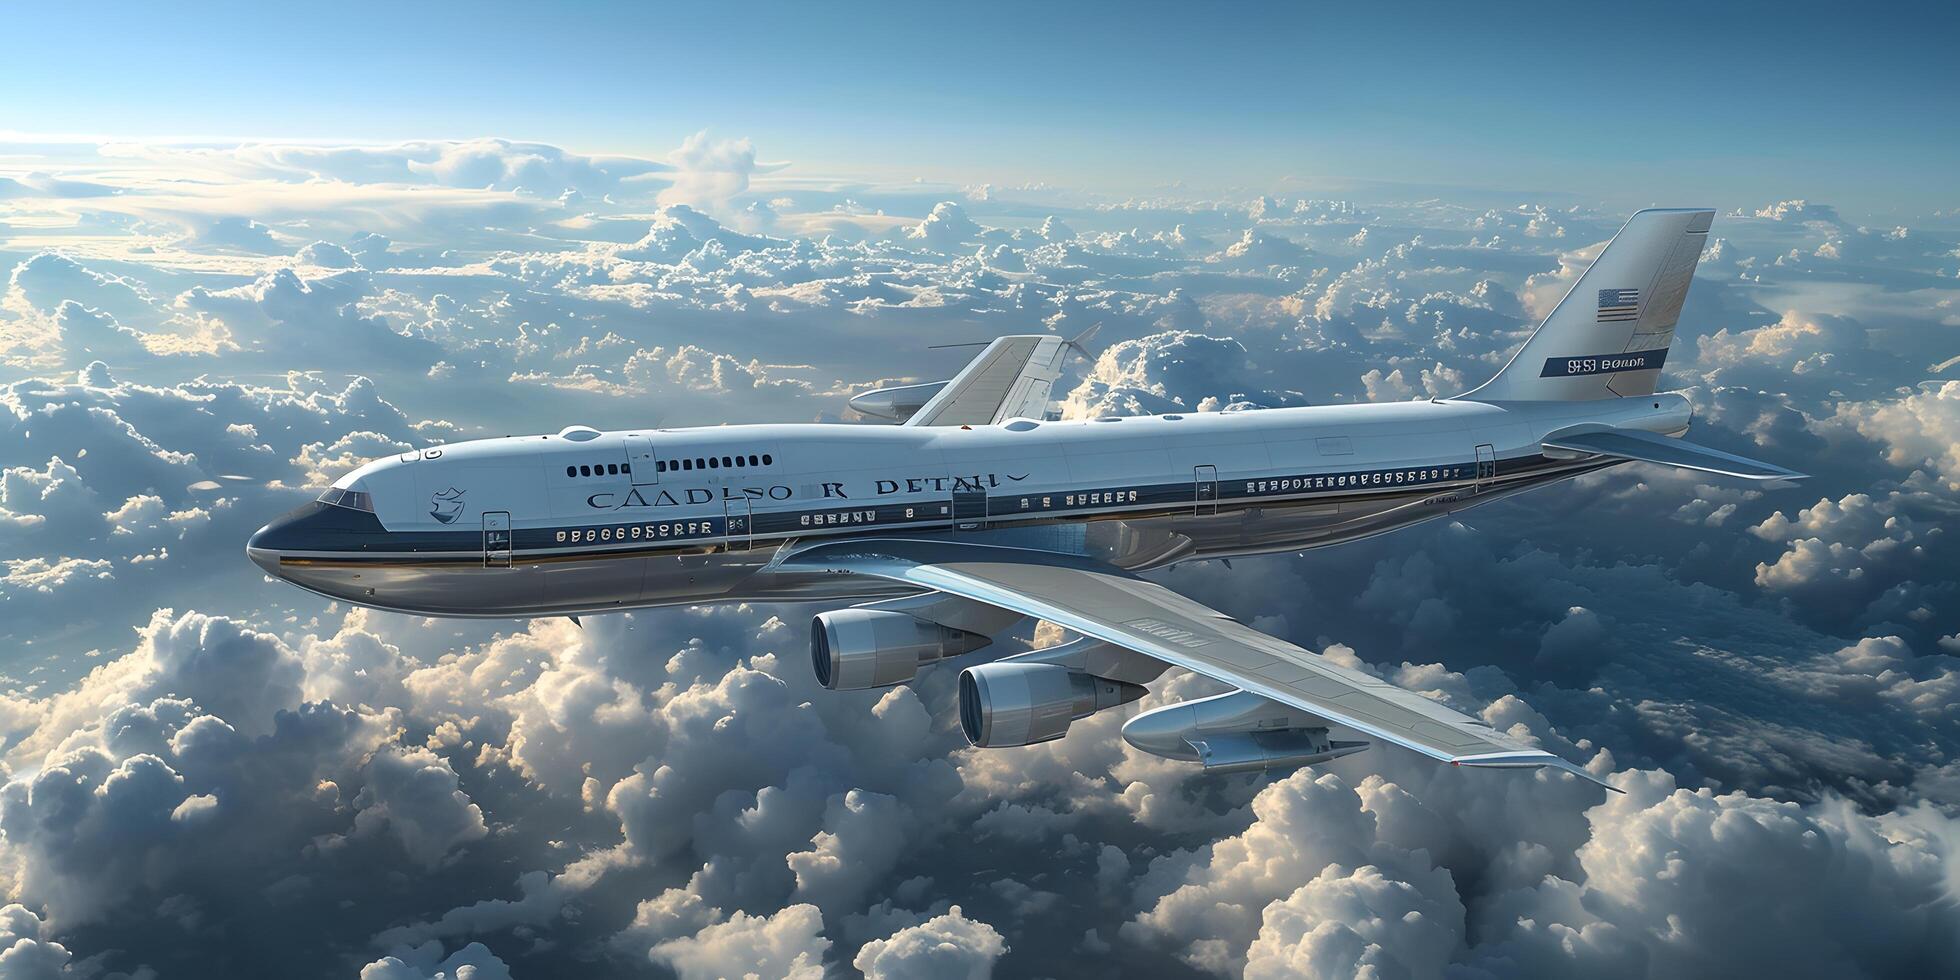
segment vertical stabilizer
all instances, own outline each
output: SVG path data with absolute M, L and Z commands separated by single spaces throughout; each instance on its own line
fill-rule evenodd
M 1586 400 L 1650 394 L 1655 390 L 1694 271 L 1711 227 L 1715 212 L 1705 209 L 1648 209 L 1633 215 L 1512 359 L 1491 381 L 1462 397 L 1489 400 Z

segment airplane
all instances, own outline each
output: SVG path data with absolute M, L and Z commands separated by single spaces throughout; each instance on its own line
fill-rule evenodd
M 998 337 L 950 381 L 869 391 L 850 400 L 856 410 L 897 424 L 770 424 L 603 432 L 576 424 L 553 434 L 456 442 L 368 462 L 249 538 L 247 556 L 272 576 L 331 599 L 441 618 L 570 616 L 674 604 L 824 600 L 855 603 L 814 615 L 809 646 L 817 682 L 834 691 L 906 684 L 937 662 L 979 650 L 1030 616 L 1065 628 L 1068 642 L 964 668 L 957 683 L 960 728 L 975 747 L 1021 747 L 1063 737 L 1074 721 L 1138 699 L 1172 665 L 1230 684 L 1232 692 L 1143 711 L 1121 727 L 1134 748 L 1227 773 L 1326 763 L 1382 740 L 1459 767 L 1561 770 L 1606 785 L 1583 767 L 1446 706 L 1244 625 L 1140 575 L 1175 563 L 1312 549 L 1376 535 L 1633 461 L 1773 484 L 1804 475 L 1684 440 L 1692 409 L 1684 395 L 1655 390 L 1714 211 L 1652 208 L 1633 215 L 1515 354 L 1489 382 L 1458 396 L 1417 401 L 1057 421 L 1047 418 L 1051 389 L 1079 342 L 1043 334 Z

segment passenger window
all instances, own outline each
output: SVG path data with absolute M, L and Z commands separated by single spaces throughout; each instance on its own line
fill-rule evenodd
M 662 460 L 656 460 L 656 473 L 666 471 L 667 467 L 666 461 Z
M 697 457 L 694 461 L 696 469 L 704 469 L 708 468 L 708 460 Z
M 710 468 L 718 468 L 718 460 L 714 457 L 709 457 L 707 461 Z
M 620 465 L 620 473 L 630 475 L 630 463 Z
M 738 468 L 746 465 L 744 462 L 744 457 L 738 455 L 734 457 L 734 463 Z
M 581 465 L 579 468 L 581 476 L 585 476 L 589 477 L 591 474 L 589 465 Z
M 619 468 L 617 464 L 607 464 L 607 469 L 608 475 L 619 475 Z
M 577 475 L 576 467 L 568 465 L 566 469 L 567 475 L 569 477 L 576 477 Z
M 753 454 L 748 456 L 748 464 L 751 466 L 759 465 L 759 460 L 757 456 Z
M 773 461 L 770 454 L 763 454 L 762 461 L 764 465 L 771 465 Z
M 733 466 L 730 457 L 725 456 L 720 458 L 722 466 L 726 467 Z
M 693 467 L 692 461 L 684 459 L 681 462 L 684 469 L 691 470 Z

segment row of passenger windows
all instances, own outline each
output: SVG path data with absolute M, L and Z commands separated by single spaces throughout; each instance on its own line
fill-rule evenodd
M 684 458 L 676 460 L 656 460 L 656 471 L 663 472 L 703 469 L 740 468 L 773 465 L 773 457 L 769 454 L 732 455 L 731 456 Z
M 700 469 L 742 468 L 773 465 L 773 457 L 770 453 L 728 456 L 685 458 L 677 460 L 655 460 L 656 472 L 689 471 Z M 630 474 L 630 464 L 609 463 L 586 465 L 567 465 L 566 475 L 573 478 Z

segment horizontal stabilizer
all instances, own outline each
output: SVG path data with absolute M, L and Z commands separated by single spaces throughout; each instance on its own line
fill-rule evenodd
M 1764 481 L 1805 479 L 1806 475 L 1785 468 L 1674 438 L 1669 438 L 1641 430 L 1621 429 L 1596 429 L 1569 433 L 1556 433 L 1544 440 L 1544 448 L 1609 456 L 1746 479 Z

